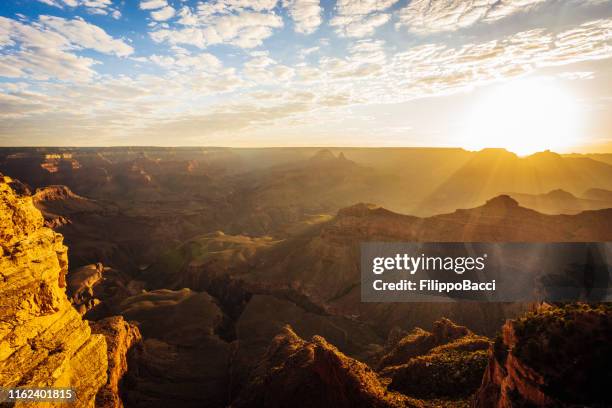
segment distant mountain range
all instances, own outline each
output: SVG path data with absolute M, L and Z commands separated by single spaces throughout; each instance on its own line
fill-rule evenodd
M 1 148 L 0 153 L 0 171 L 21 180 L 33 189 L 50 185 L 66 185 L 79 195 L 99 199 L 109 199 L 133 209 L 132 203 L 137 201 L 145 203 L 170 201 L 234 213 L 236 232 L 269 233 L 315 214 L 333 214 L 339 209 L 357 202 L 374 202 L 396 211 L 422 216 L 427 216 L 481 205 L 489 198 L 504 193 L 539 195 L 560 189 L 584 199 L 608 201 L 582 195 L 588 190 L 612 190 L 612 166 L 604 155 L 577 155 L 563 156 L 546 151 L 523 158 L 502 149 L 485 149 L 479 152 L 469 152 L 461 149 L 405 148 L 372 149 L 362 148 L 332 148 L 328 149 L 302 148 L 236 149 L 222 148 L 30 148 Z M 150 205 L 145 204 L 146 213 L 151 211 Z
M 564 190 L 558 189 L 544 194 L 534 194 L 508 193 L 508 195 L 517 200 L 523 206 L 548 214 L 576 214 L 585 211 L 612 208 L 612 191 L 600 189 L 590 189 L 585 192 L 582 197 L 578 197 Z

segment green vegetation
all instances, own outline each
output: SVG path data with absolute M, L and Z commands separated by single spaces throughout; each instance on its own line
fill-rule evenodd
M 394 372 L 390 388 L 415 397 L 428 399 L 446 397 L 463 399 L 474 393 L 481 384 L 482 377 L 488 361 L 488 351 L 490 344 L 488 339 L 471 334 L 446 344 L 433 348 L 428 354 L 411 358 L 407 364 L 391 368 Z
M 156 261 L 146 272 L 151 280 L 167 285 L 173 283 L 189 265 L 207 266 L 210 270 L 219 271 L 213 267 L 215 262 L 223 269 L 242 266 L 260 249 L 270 246 L 276 242 L 271 238 L 266 236 L 253 238 L 245 235 L 229 235 L 219 232 L 202 235 L 192 239 L 174 248 L 167 250 L 158 257 Z
M 612 381 L 611 373 L 608 366 L 612 358 L 612 348 L 609 343 L 612 338 L 612 306 L 607 304 L 595 305 L 579 303 L 539 310 L 513 322 L 513 328 L 517 343 L 511 351 L 514 356 L 541 375 L 546 381 L 544 388 L 548 394 L 561 400 L 579 404 L 588 404 L 593 401 L 612 401 L 608 389 Z

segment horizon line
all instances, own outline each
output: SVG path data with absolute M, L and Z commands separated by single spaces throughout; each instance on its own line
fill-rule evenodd
M 519 157 L 528 157 L 536 154 L 549 152 L 562 155 L 612 154 L 612 151 L 606 151 L 602 152 L 592 151 L 579 152 L 575 151 L 563 153 L 548 149 L 542 150 L 527 154 L 519 154 L 503 147 L 486 147 L 476 150 L 471 150 L 464 147 L 456 146 L 315 146 L 289 146 L 283 145 L 249 146 L 198 145 L 175 145 L 171 146 L 155 145 L 104 145 L 90 146 L 68 145 L 26 145 L 22 146 L 14 145 L 0 145 L 0 149 L 106 149 L 132 148 L 151 149 L 230 149 L 238 150 L 255 149 L 259 150 L 272 149 L 317 149 L 321 150 L 338 149 L 369 149 L 373 150 L 378 149 L 393 150 L 391 149 L 430 150 L 434 149 L 441 150 L 460 150 L 465 152 L 476 153 L 488 150 L 497 150 L 511 153 Z

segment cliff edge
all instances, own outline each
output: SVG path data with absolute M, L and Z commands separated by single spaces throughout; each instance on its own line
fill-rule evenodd
M 71 305 L 65 293 L 66 275 L 68 267 L 67 252 L 62 236 L 45 227 L 42 214 L 34 207 L 31 196 L 20 196 L 13 187 L 17 183 L 8 177 L 0 175 L 0 384 L 5 387 L 73 387 L 76 391 L 75 407 L 94 407 L 96 393 L 107 381 L 107 348 L 104 336 L 92 334 L 89 325 Z M 46 406 L 61 406 L 61 403 L 52 403 Z
M 558 307 L 545 305 L 538 310 L 519 319 L 507 321 L 493 347 L 481 386 L 475 396 L 473 408 L 496 408 L 536 406 L 556 408 L 586 406 L 595 408 L 612 407 L 612 398 L 609 392 L 612 376 L 609 369 L 609 363 L 612 359 L 610 340 L 612 333 L 612 306 L 605 304 L 593 305 L 578 303 Z

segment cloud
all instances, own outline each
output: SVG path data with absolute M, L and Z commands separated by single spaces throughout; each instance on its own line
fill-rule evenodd
M 222 67 L 221 61 L 213 55 L 209 53 L 201 53 L 193 55 L 188 53 L 178 53 L 173 56 L 166 56 L 154 55 L 149 58 L 151 61 L 166 69 L 175 69 L 179 70 L 190 69 L 196 69 L 208 71 L 215 71 Z
M 224 104 L 202 112 L 195 112 L 181 117 L 164 120 L 146 127 L 136 133 L 136 137 L 140 137 L 148 143 L 152 140 L 162 144 L 168 144 L 167 134 L 181 134 L 183 138 L 181 142 L 187 144 L 206 144 L 249 143 L 248 137 L 236 136 L 236 132 L 253 129 L 263 126 L 270 126 L 277 122 L 312 110 L 313 106 L 308 102 L 288 100 L 284 102 L 276 103 L 263 106 L 259 103 Z
M 21 50 L 17 52 L 2 56 L 0 60 L 0 76 L 11 78 L 30 78 L 40 80 L 48 80 L 54 78 L 67 81 L 74 80 L 86 80 L 90 79 L 96 74 L 92 68 L 96 61 L 90 58 L 82 57 L 55 49 L 42 48 L 35 50 Z
M 62 80 L 89 80 L 95 73 L 93 66 L 98 62 L 92 58 L 75 55 L 73 51 L 87 49 L 122 57 L 129 55 L 133 52 L 133 48 L 121 40 L 113 38 L 102 29 L 80 19 L 67 20 L 59 17 L 47 16 L 40 16 L 37 23 L 25 23 L 0 16 L 0 76 L 15 78 L 22 77 L 28 77 L 41 80 L 56 78 Z
M 58 17 L 44 15 L 39 17 L 39 21 L 44 27 L 52 30 L 64 37 L 73 45 L 77 47 L 91 49 L 102 53 L 113 54 L 120 57 L 131 55 L 134 49 L 122 40 L 113 38 L 109 35 L 101 28 L 78 18 L 69 20 Z
M 74 88 L 68 93 L 38 106 L 27 99 L 10 95 L 0 95 L 0 108 L 6 107 L 0 126 L 0 140 L 6 144 L 20 144 L 32 139 L 49 141 L 48 144 L 63 144 L 68 139 L 77 144 L 100 143 L 107 144 L 152 143 L 161 145 L 171 143 L 203 144 L 215 138 L 217 144 L 222 144 L 237 131 L 268 125 L 312 109 L 312 105 L 303 99 L 288 98 L 284 101 L 273 100 L 263 104 L 254 100 L 240 103 L 224 103 L 208 106 L 190 104 L 189 109 L 181 109 L 180 113 L 168 112 L 184 107 L 173 105 L 175 99 L 169 98 L 180 89 L 187 89 L 164 81 L 156 83 L 160 77 L 143 77 L 135 81 L 126 78 Z M 168 134 L 181 134 L 181 139 L 168 139 Z M 65 99 L 68 105 L 62 104 Z
M 162 8 L 168 6 L 168 4 L 166 0 L 145 0 L 140 2 L 140 9 L 145 10 L 153 10 Z
M 389 95 L 399 95 L 393 88 L 404 90 L 404 98 L 408 99 L 418 97 L 445 94 L 473 88 L 493 82 L 506 80 L 518 76 L 533 72 L 539 68 L 566 65 L 589 60 L 598 60 L 612 57 L 612 48 L 609 43 L 612 39 L 612 19 L 587 22 L 577 27 L 555 34 L 539 29 L 520 32 L 501 39 L 479 43 L 468 43 L 456 48 L 438 44 L 426 44 L 394 55 L 388 67 L 388 78 L 393 85 L 388 88 Z
M 399 25 L 407 27 L 409 31 L 421 34 L 452 31 L 467 27 L 479 22 L 493 22 L 507 17 L 516 13 L 527 11 L 548 0 L 426 0 L 411 0 L 408 5 L 399 11 Z
M 281 82 L 287 81 L 294 77 L 295 73 L 294 69 L 288 66 L 281 64 L 269 57 L 262 55 L 251 59 L 244 64 L 243 68 L 243 72 L 246 78 L 250 80 L 255 81 L 260 84 L 266 83 L 273 84 L 277 84 Z
M 394 103 L 461 92 L 534 72 L 538 69 L 612 57 L 612 19 L 595 20 L 559 32 L 543 29 L 523 31 L 491 41 L 460 38 L 451 45 L 443 43 L 422 43 L 399 51 L 391 44 L 372 39 L 360 39 L 347 42 L 346 51 L 316 53 L 316 58 L 305 58 L 291 64 L 273 50 L 249 50 L 225 64 L 209 50 L 196 50 L 175 44 L 189 44 L 203 49 L 213 44 L 231 44 L 249 49 L 259 44 L 277 28 L 282 26 L 282 20 L 274 11 L 278 5 L 272 1 L 218 1 L 195 7 L 182 7 L 171 23 L 157 24 L 151 36 L 164 45 L 152 55 L 140 54 L 125 60 L 147 66 L 141 71 L 126 69 L 124 75 L 97 74 L 95 68 L 99 61 L 80 50 L 92 50 L 106 54 L 123 56 L 132 54 L 131 46 L 80 19 L 70 20 L 47 16 L 33 22 L 0 18 L 0 76 L 41 80 L 33 85 L 26 79 L 17 86 L 0 85 L 0 110 L 5 113 L 0 128 L 0 138 L 15 134 L 34 137 L 49 135 L 76 136 L 80 134 L 99 135 L 98 143 L 117 141 L 121 136 L 132 142 L 171 143 L 168 134 L 185 134 L 177 143 L 200 144 L 213 139 L 225 144 L 224 138 L 248 130 L 248 135 L 273 133 L 295 128 L 278 126 L 302 122 L 308 124 L 319 123 L 323 114 L 331 117 L 341 109 L 355 105 Z M 371 8 L 357 2 L 349 11 L 356 16 L 389 16 L 387 3 Z M 367 18 L 359 17 L 358 27 L 367 27 Z M 302 50 L 302 56 L 320 50 L 314 47 Z M 562 78 L 588 77 L 579 72 Z M 573 72 L 573 66 L 561 71 Z
M 167 0 L 144 0 L 140 2 L 140 9 L 145 10 L 151 10 L 150 14 L 152 19 L 156 21 L 165 21 L 175 16 L 176 10 L 172 6 L 168 5 Z
M 360 61 L 381 63 L 381 64 L 386 62 L 386 54 L 384 50 L 385 43 L 381 40 L 358 40 L 349 47 L 350 56 L 351 55 L 353 60 Z
M 44 103 L 41 103 L 41 99 L 45 99 L 43 95 L 36 95 L 36 98 L 31 98 L 26 95 L 20 95 L 19 93 L 9 94 L 0 93 L 0 117 L 5 118 L 18 118 L 33 113 L 40 113 L 46 111 L 47 109 Z
M 337 14 L 330 20 L 330 25 L 336 28 L 336 32 L 341 36 L 348 37 L 363 37 L 372 35 L 377 28 L 387 23 L 391 19 L 391 14 L 385 11 L 398 2 L 398 0 L 363 0 L 359 1 L 347 0 L 338 0 L 336 7 Z
M 185 5 L 178 13 L 178 21 L 171 26 L 156 29 L 149 34 L 156 43 L 167 42 L 171 44 L 187 44 L 202 48 L 217 44 L 230 44 L 242 48 L 253 48 L 262 44 L 264 40 L 272 35 L 274 29 L 283 26 L 282 18 L 271 11 L 278 1 L 262 0 L 254 1 L 232 0 L 200 3 L 196 10 Z
M 289 14 L 294 22 L 294 28 L 296 32 L 304 34 L 311 34 L 319 27 L 322 21 L 321 12 L 322 14 L 322 9 L 319 3 L 319 0 L 284 0 L 283 4 L 287 9 Z
M 113 18 L 118 19 L 121 15 L 120 11 L 112 6 L 113 6 L 112 0 L 37 0 L 40 2 L 48 5 L 60 8 L 69 7 L 73 8 L 80 7 L 85 7 L 87 11 L 91 14 L 107 15 L 110 14 Z
M 175 10 L 172 6 L 167 6 L 159 10 L 151 12 L 151 16 L 154 20 L 159 21 L 163 21 L 167 20 L 171 18 L 175 15 Z
M 423 44 L 400 52 L 388 53 L 383 42 L 374 40 L 361 40 L 350 45 L 346 57 L 321 57 L 318 66 L 296 66 L 296 77 L 300 83 L 309 83 L 309 90 L 322 89 L 328 94 L 337 94 L 349 91 L 370 103 L 397 103 L 415 99 L 451 94 L 468 90 L 531 73 L 541 68 L 566 65 L 584 61 L 612 58 L 612 19 L 592 21 L 555 34 L 543 29 L 519 32 L 497 40 L 481 42 L 470 42 L 454 47 L 441 43 Z

